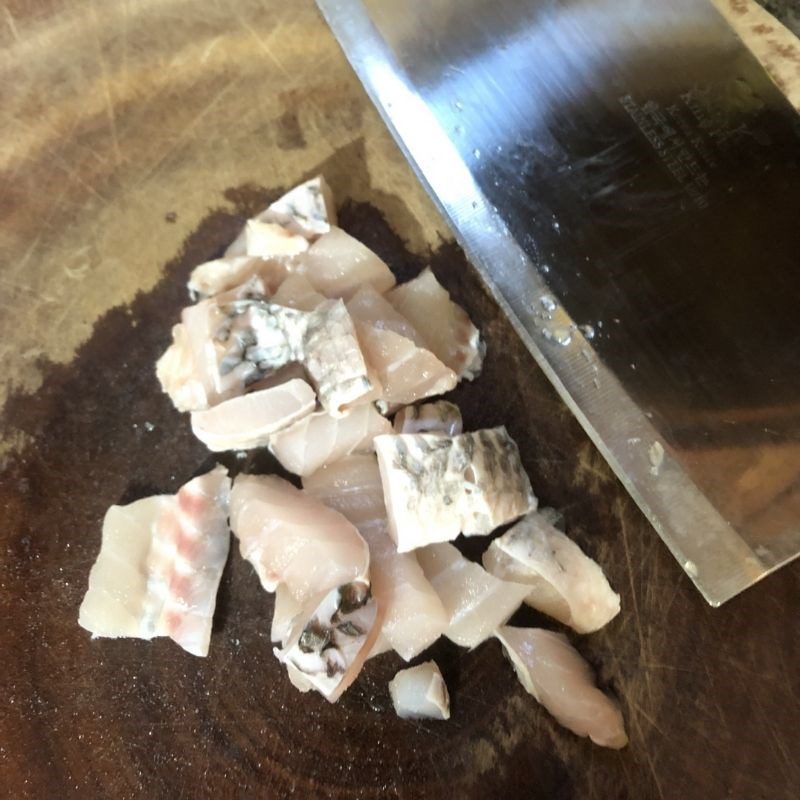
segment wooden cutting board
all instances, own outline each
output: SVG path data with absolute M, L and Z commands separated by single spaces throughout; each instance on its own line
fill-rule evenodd
M 791 566 L 717 611 L 706 606 L 529 357 L 461 254 L 353 77 L 311 2 L 146 0 L 78 6 L 61 0 L 11 1 L 0 13 L 2 228 L 0 235 L 0 349 L 3 359 L 0 507 L 0 785 L 8 797 L 297 797 L 797 798 L 800 785 L 797 738 L 800 722 L 800 565 Z M 245 219 L 283 189 L 319 171 L 326 173 L 341 203 L 341 224 L 382 255 L 403 280 L 429 264 L 481 327 L 490 347 L 485 372 L 455 393 L 469 428 L 505 423 L 516 439 L 541 502 L 563 509 L 569 531 L 604 567 L 622 597 L 622 613 L 604 632 L 572 639 L 598 670 L 601 684 L 621 699 L 632 743 L 622 752 L 607 752 L 565 732 L 522 690 L 494 641 L 467 653 L 444 641 L 433 648 L 452 693 L 453 711 L 449 724 L 396 720 L 385 686 L 401 663 L 391 654 L 375 659 L 337 705 L 293 690 L 275 658 L 268 638 L 272 601 L 235 551 L 223 577 L 210 656 L 197 660 L 168 641 L 92 640 L 77 624 L 77 612 L 99 544 L 101 519 L 108 505 L 174 489 L 214 461 L 159 390 L 152 367 L 186 298 L 185 280 L 193 265 L 218 255 Z M 257 454 L 243 462 L 221 457 L 231 469 L 269 469 L 269 458 Z M 531 612 L 520 612 L 519 623 L 551 625 Z M 484 543 L 471 540 L 467 551 L 476 555 Z

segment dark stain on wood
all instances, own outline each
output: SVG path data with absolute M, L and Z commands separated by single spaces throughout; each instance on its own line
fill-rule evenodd
M 301 126 L 297 110 L 293 108 L 289 108 L 277 119 L 276 132 L 276 143 L 279 148 L 286 150 L 301 149 L 306 146 L 306 141 Z

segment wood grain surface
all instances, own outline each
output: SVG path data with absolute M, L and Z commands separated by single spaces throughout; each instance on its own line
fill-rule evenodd
M 330 797 L 335 798 L 797 798 L 800 792 L 797 736 L 800 729 L 800 565 L 790 566 L 716 611 L 707 607 L 527 354 L 465 260 L 377 117 L 310 2 L 141 0 L 115 3 L 7 0 L 0 8 L 0 169 L 2 173 L 0 248 L 0 355 L 3 360 L 2 464 L 0 480 L 0 795 L 16 798 Z M 341 224 L 381 254 L 403 279 L 429 263 L 486 334 L 490 355 L 482 378 L 455 391 L 469 427 L 507 423 L 542 502 L 563 509 L 569 531 L 605 568 L 622 598 L 622 614 L 601 633 L 572 639 L 597 669 L 602 686 L 620 698 L 632 742 L 623 752 L 604 751 L 563 731 L 519 686 L 495 641 L 468 653 L 444 641 L 433 647 L 454 699 L 450 723 L 408 722 L 394 718 L 386 684 L 401 663 L 393 654 L 375 659 L 337 705 L 294 691 L 273 655 L 268 633 L 273 599 L 261 590 L 250 566 L 233 551 L 223 578 L 209 657 L 197 660 L 168 641 L 92 640 L 77 624 L 77 613 L 99 545 L 101 519 L 107 506 L 174 489 L 214 461 L 158 387 L 152 367 L 186 298 L 185 281 L 193 265 L 218 255 L 246 218 L 289 185 L 324 170 L 341 201 Z M 257 453 L 243 462 L 221 457 L 232 469 L 269 470 L 271 459 Z M 526 610 L 515 619 L 522 624 L 550 624 Z M 484 543 L 471 540 L 466 549 L 475 556 Z

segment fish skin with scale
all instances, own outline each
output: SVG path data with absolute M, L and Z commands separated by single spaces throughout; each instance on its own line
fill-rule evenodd
M 439 434 L 379 435 L 374 439 L 389 520 L 389 532 L 401 553 L 436 542 L 450 541 L 462 533 L 468 536 L 488 534 L 501 525 L 514 520 L 535 509 L 537 501 L 520 460 L 518 448 L 503 426 L 450 437 Z

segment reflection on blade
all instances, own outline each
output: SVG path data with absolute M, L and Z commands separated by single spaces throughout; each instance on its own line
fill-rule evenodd
M 800 318 L 796 313 L 800 233 L 795 217 L 800 203 L 800 125 L 796 114 L 710 4 L 695 0 L 654 3 L 641 0 L 529 0 L 461 1 L 317 0 L 357 73 L 475 264 L 534 356 L 706 599 L 717 606 L 798 554 L 800 545 Z

